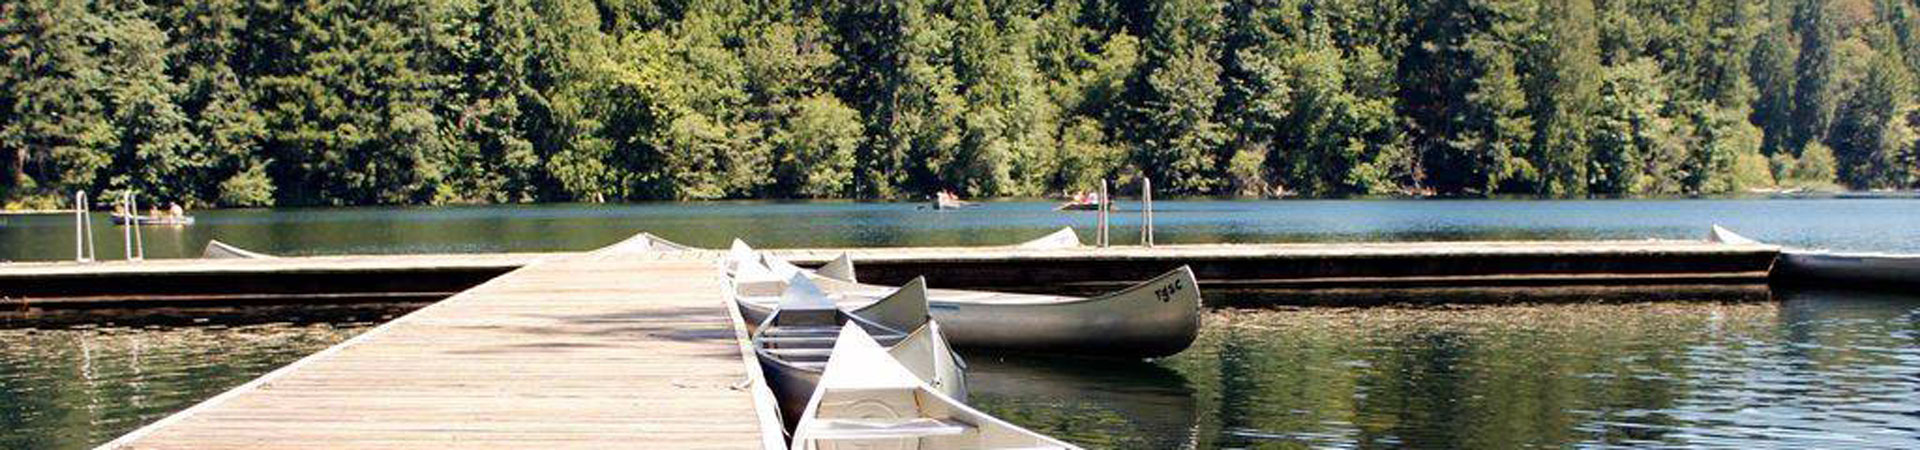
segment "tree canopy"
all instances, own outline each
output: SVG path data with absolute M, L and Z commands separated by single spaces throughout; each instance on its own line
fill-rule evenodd
M 239 206 L 745 198 L 911 198 L 947 189 L 969 196 L 1033 196 L 1092 189 L 1100 179 L 1152 179 L 1163 192 L 1190 195 L 1693 195 L 1761 188 L 1835 184 L 1860 190 L 1920 185 L 1920 89 L 1920 5 L 1895 0 L 821 0 L 15 0 L 0 8 L 0 200 L 45 201 L 76 191 L 135 191 L 148 200 Z

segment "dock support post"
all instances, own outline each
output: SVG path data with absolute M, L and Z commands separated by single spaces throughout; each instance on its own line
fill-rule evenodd
M 1154 247 L 1154 238 L 1152 196 L 1152 191 L 1151 178 L 1143 179 L 1142 196 L 1142 216 L 1143 220 L 1142 229 L 1142 244 L 1146 247 L 1150 248 Z
M 1108 181 L 1104 179 L 1101 182 L 1099 194 L 1099 225 L 1097 235 L 1097 243 L 1099 247 L 1104 248 L 1109 247 L 1109 217 L 1112 204 L 1108 195 Z

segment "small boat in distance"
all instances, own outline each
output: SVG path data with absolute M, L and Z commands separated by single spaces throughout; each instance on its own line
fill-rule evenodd
M 210 240 L 204 249 L 202 258 L 209 259 L 267 259 L 278 258 L 271 255 L 249 251 L 217 240 Z
M 128 215 L 114 212 L 111 216 L 114 224 L 120 226 L 134 225 L 143 226 L 186 226 L 194 224 L 195 220 L 193 216 L 170 216 Z
M 958 196 L 949 191 L 944 190 L 934 194 L 931 208 L 935 210 L 948 210 L 959 209 L 977 206 L 976 203 L 960 200 Z
M 1099 193 L 1091 193 L 1081 192 L 1075 194 L 1071 200 L 1055 207 L 1055 211 L 1095 211 L 1100 209 L 1102 199 Z
M 1813 281 L 1846 283 L 1849 287 L 1896 287 L 1903 288 L 1920 286 L 1920 254 L 1897 254 L 1873 252 L 1837 252 L 1821 250 L 1788 249 L 1782 249 L 1770 273 L 1770 278 L 1791 283 Z M 1765 244 L 1738 234 L 1715 224 L 1707 237 L 1710 242 L 1730 244 Z
M 805 406 L 794 429 L 791 449 L 799 450 L 823 450 L 841 448 L 912 448 L 928 450 L 1075 449 L 1079 447 L 1020 427 L 977 410 L 925 382 L 858 325 L 845 325 L 833 346 L 816 389 Z

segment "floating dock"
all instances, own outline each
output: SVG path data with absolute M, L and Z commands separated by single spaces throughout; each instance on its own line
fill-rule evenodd
M 1360 243 L 1173 245 L 1150 248 L 1137 247 L 1036 249 L 988 247 L 820 249 L 771 249 L 801 265 L 819 265 L 843 253 L 853 254 L 862 281 L 897 285 L 922 274 L 939 288 L 982 288 L 1018 292 L 1083 295 L 1116 289 L 1182 265 L 1192 266 L 1203 288 L 1211 295 L 1257 292 L 1264 296 L 1252 302 L 1334 304 L 1410 301 L 1477 302 L 1559 295 L 1570 289 L 1626 289 L 1628 298 L 1737 289 L 1762 296 L 1778 246 L 1649 240 L 1635 241 Z M 144 307 L 181 307 L 426 302 L 445 297 L 525 265 L 570 254 L 445 255 L 292 257 L 268 259 L 185 259 L 136 262 L 0 264 L 0 320 L 32 313 Z M 1481 295 L 1490 290 L 1505 290 L 1492 298 Z
M 723 298 L 723 280 L 710 252 L 675 255 L 551 255 L 526 261 L 525 266 L 373 329 L 117 439 L 101 448 L 154 449 L 390 448 L 624 448 L 654 446 L 693 449 L 766 448 L 762 417 L 749 382 L 757 371 L 741 343 L 744 330 Z

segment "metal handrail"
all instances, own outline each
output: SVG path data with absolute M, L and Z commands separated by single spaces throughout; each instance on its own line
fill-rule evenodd
M 123 202 L 127 207 L 124 219 L 126 223 L 123 233 L 125 245 L 125 256 L 128 261 L 144 261 L 144 245 L 140 228 L 140 217 L 138 213 L 137 201 L 132 191 L 123 191 Z
M 95 255 L 92 236 L 91 221 L 86 217 L 89 209 L 86 191 L 75 191 L 74 206 L 76 232 L 75 236 L 76 240 L 76 262 L 90 262 L 95 260 Z

